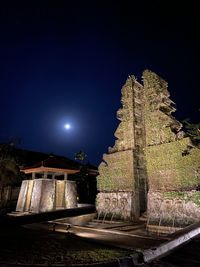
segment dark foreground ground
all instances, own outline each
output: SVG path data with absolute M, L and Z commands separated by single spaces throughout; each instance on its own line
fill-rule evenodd
M 196 238 L 195 238 L 185 245 L 176 250 L 169 255 L 163 258 L 159 261 L 155 262 L 150 265 L 146 265 L 149 266 L 171 266 L 192 267 L 200 267 L 200 237 Z M 167 265 L 161 265 L 163 264 L 169 264 Z
M 66 266 L 74 264 L 83 264 L 112 261 L 131 254 L 132 250 L 117 248 L 100 244 L 94 243 L 69 233 L 64 233 L 33 229 L 21 227 L 6 228 L 0 229 L 0 266 L 6 263 L 11 263 L 15 265 L 20 264 L 43 264 L 47 265 L 58 264 L 65 264 Z M 156 266 L 167 267 L 179 266 L 186 267 L 196 267 L 200 266 L 200 237 L 192 240 L 189 243 L 178 249 L 169 255 L 161 259 L 145 265 L 145 266 L 158 267 Z
M 21 264 L 45 264 L 49 265 L 54 264 L 66 264 L 66 265 L 82 263 L 82 264 L 108 261 L 129 255 L 130 251 L 129 250 L 107 247 L 102 245 L 91 243 L 73 235 L 61 233 L 44 231 L 34 230 L 22 227 L 12 227 L 14 228 L 0 229 L 0 264 L 4 263 Z

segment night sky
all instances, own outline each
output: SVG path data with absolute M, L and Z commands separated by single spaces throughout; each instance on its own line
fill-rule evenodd
M 1 6 L 0 11 L 0 116 L 0 142 L 5 142 L 18 137 L 21 141 L 18 147 L 49 153 L 67 156 L 73 159 L 75 151 L 84 150 L 88 156 L 90 163 L 98 165 L 102 159 L 102 154 L 107 152 L 107 148 L 114 144 L 114 132 L 118 124 L 115 113 L 120 106 L 121 89 L 129 74 L 134 74 L 140 82 L 143 69 L 150 69 L 158 74 L 168 81 L 171 98 L 177 105 L 177 112 L 173 114 L 179 120 L 189 117 L 195 122 L 199 121 L 200 114 L 199 93 L 199 30 L 197 26 L 199 18 L 197 6 L 191 1 L 181 1 L 179 7 L 174 6 L 168 1 L 146 1 L 137 1 L 142 4 L 133 1 L 54 1 L 54 5 L 44 4 L 51 1 L 40 1 L 40 5 L 30 6 L 26 5 L 5 7 Z M 71 124 L 71 129 L 63 128 L 66 123 Z

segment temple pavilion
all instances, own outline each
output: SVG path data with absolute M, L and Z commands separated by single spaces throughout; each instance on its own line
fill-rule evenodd
M 54 156 L 50 156 L 50 157 L 37 163 L 33 166 L 27 167 L 22 168 L 21 171 L 28 175 L 31 175 L 32 179 L 24 180 L 22 183 L 19 195 L 17 204 L 16 211 L 21 212 L 27 212 L 36 213 L 52 211 L 59 209 L 73 208 L 77 208 L 77 191 L 76 182 L 68 180 L 68 175 L 73 174 L 80 172 L 79 166 L 74 161 L 72 165 L 70 160 L 59 159 Z
M 50 157 L 35 164 L 31 166 L 22 168 L 20 172 L 23 172 L 34 179 L 40 178 L 49 179 L 57 179 L 61 180 L 62 179 L 67 180 L 68 176 L 68 175 L 78 173 L 80 170 L 80 168 L 76 162 L 70 162 L 63 159 L 57 158 L 53 156 L 50 156 Z

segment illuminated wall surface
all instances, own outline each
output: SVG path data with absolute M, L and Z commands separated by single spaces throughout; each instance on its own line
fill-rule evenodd
M 158 211 L 155 213 L 157 202 L 161 208 L 160 214 L 168 219 L 175 214 L 179 214 L 180 210 L 185 214 L 185 218 L 189 216 L 194 221 L 200 218 L 200 192 L 195 190 L 200 184 L 200 150 L 191 142 L 190 138 L 184 136 L 181 123 L 179 122 L 171 115 L 175 110 L 173 101 L 170 100 L 167 82 L 151 71 L 147 70 L 143 72 L 143 85 L 139 84 L 136 80 L 134 76 L 129 76 L 125 84 L 122 88 L 122 96 L 121 98 L 122 108 L 118 110 L 117 117 L 120 121 L 119 125 L 115 133 L 116 140 L 114 146 L 108 149 L 108 154 L 104 154 L 103 161 L 99 167 L 99 175 L 97 178 L 99 193 L 97 197 L 97 209 L 99 214 L 112 216 L 125 219 L 133 219 L 138 217 L 144 211 L 148 208 L 148 213 L 152 218 L 160 216 Z M 173 207 L 175 202 L 176 210 Z M 184 220 L 184 216 L 180 217 Z
M 21 187 L 17 205 L 16 211 L 25 212 L 31 212 L 35 213 L 51 211 L 58 209 L 69 208 L 73 208 L 77 207 L 77 196 L 76 183 L 72 181 L 65 180 L 45 179 L 37 179 L 33 180 L 24 180 Z

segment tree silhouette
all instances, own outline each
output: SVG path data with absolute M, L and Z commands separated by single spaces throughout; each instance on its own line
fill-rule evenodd
M 84 161 L 87 156 L 85 152 L 81 150 L 79 152 L 75 153 L 75 160 L 77 160 Z
M 17 160 L 15 156 L 14 146 L 13 143 L 8 143 L 10 144 L 4 144 L 0 145 L 0 186 L 17 185 L 19 185 L 22 179 L 23 175 L 20 171 L 20 169 L 17 163 Z

